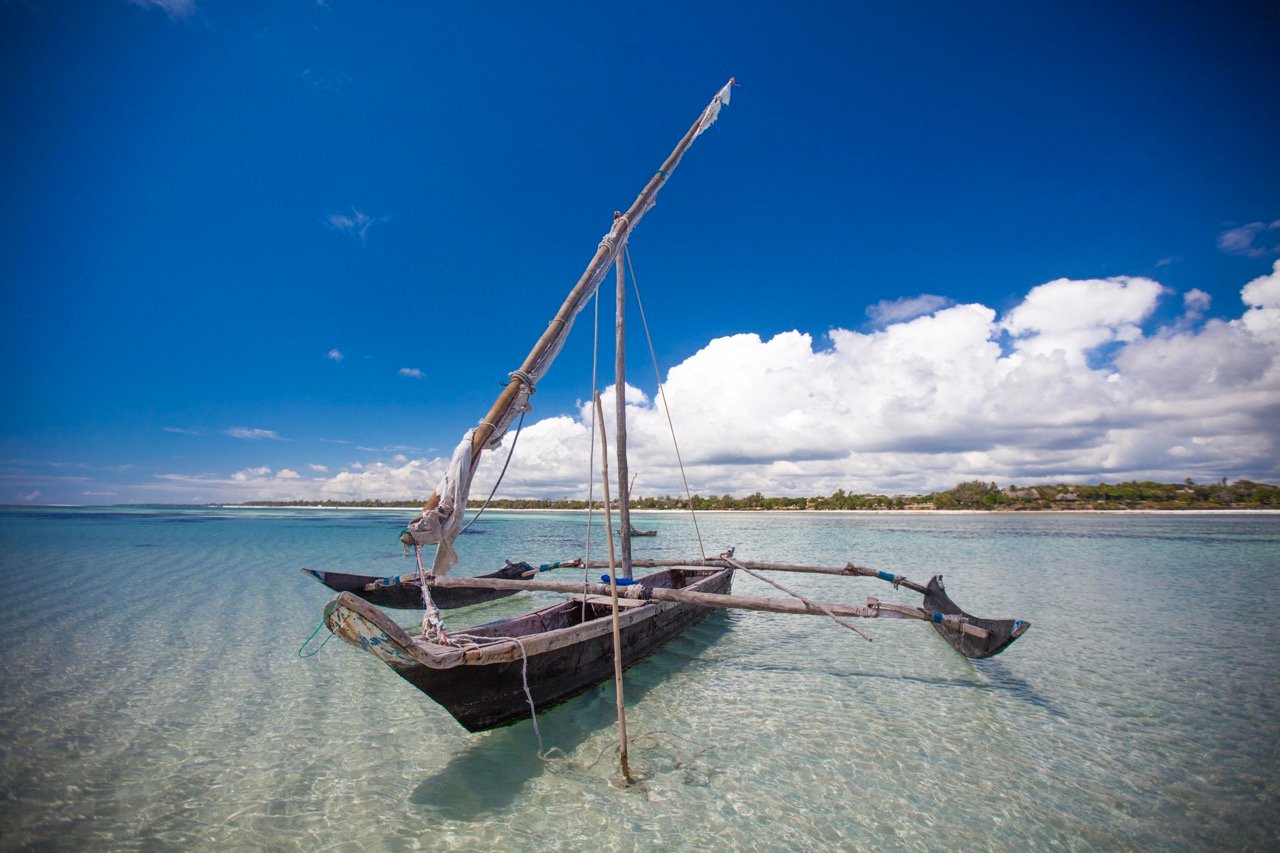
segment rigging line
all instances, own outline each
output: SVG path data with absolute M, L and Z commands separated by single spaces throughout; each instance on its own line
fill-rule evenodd
M 742 571 L 764 582 L 773 586 L 783 592 L 796 598 L 812 609 L 819 610 L 836 622 L 852 631 L 869 642 L 873 642 L 873 638 L 846 620 L 839 617 L 823 604 L 812 600 L 797 592 L 761 574 L 746 567 L 726 554 L 721 554 L 720 559 L 737 570 Z
M 596 410 L 592 405 L 588 477 L 588 505 L 583 582 L 582 620 L 586 618 L 586 599 L 589 583 L 589 572 L 594 496 L 594 453 L 596 430 Z M 593 399 L 597 389 L 598 375 L 599 308 L 600 303 L 598 288 L 593 296 L 594 312 L 591 389 Z
M 632 283 L 654 370 L 659 392 L 668 424 L 686 492 L 690 513 L 702 558 L 706 560 L 706 553 L 692 500 L 692 497 L 681 455 L 676 434 L 658 364 L 641 298 L 637 280 L 635 275 L 628 244 L 624 244 L 622 251 L 630 271 Z
M 508 641 L 515 643 L 520 648 L 522 664 L 521 674 L 523 690 L 530 710 L 532 726 L 537 742 L 537 757 L 547 763 L 558 760 L 567 760 L 568 756 L 557 746 L 544 750 L 544 744 L 538 723 L 535 704 L 528 684 L 528 653 L 522 639 L 518 637 L 493 637 L 464 634 L 454 634 L 455 641 L 462 640 L 477 648 L 499 645 Z M 557 757 L 554 753 L 561 753 Z
M 465 526 L 459 531 L 459 535 L 466 532 L 484 512 L 489 505 L 501 483 L 511 460 L 521 431 L 526 412 L 522 410 L 507 458 L 493 488 L 481 507 Z

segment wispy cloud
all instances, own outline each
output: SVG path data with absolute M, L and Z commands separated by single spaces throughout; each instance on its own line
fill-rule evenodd
M 187 18 L 194 14 L 197 9 L 195 0 L 129 0 L 130 4 L 145 8 L 158 8 L 164 10 L 172 20 L 177 20 Z
M 419 379 L 423 378 L 425 374 L 420 368 L 401 367 L 398 374 L 405 377 Z
M 272 430 L 257 428 L 237 427 L 233 427 L 225 430 L 226 435 L 239 439 L 259 439 L 280 440 L 281 436 L 276 431 Z
M 176 434 L 196 436 L 201 435 L 200 430 L 195 430 L 176 427 L 164 427 L 161 429 L 165 432 Z
M 104 497 L 117 496 L 119 493 L 115 491 L 91 491 L 88 490 L 80 492 L 82 496 L 99 497 Z
M 874 326 L 882 326 L 911 320 L 921 316 L 932 314 L 954 304 L 951 299 L 933 294 L 923 294 L 913 297 L 906 297 L 893 300 L 883 300 L 867 308 L 866 313 Z
M 309 470 L 318 473 L 326 473 L 329 471 L 329 467 L 321 464 L 311 463 L 307 466 Z
M 321 94 L 339 94 L 350 88 L 355 83 L 351 76 L 342 72 L 324 72 L 314 68 L 308 67 L 298 74 L 298 78 L 308 84 L 314 93 Z
M 1280 253 L 1280 219 L 1270 223 L 1253 222 L 1224 231 L 1218 236 L 1217 245 L 1220 250 L 1226 253 L 1255 258 L 1260 258 Z
M 40 490 L 36 490 L 28 493 L 16 496 L 17 500 L 24 502 L 32 502 L 39 498 L 41 494 Z
M 350 215 L 339 213 L 331 213 L 324 219 L 331 230 L 348 235 L 364 244 L 368 233 L 371 228 L 389 221 L 389 216 L 372 216 L 353 207 Z
M 340 349 L 336 348 L 332 348 L 325 357 L 340 364 L 344 359 L 344 355 Z

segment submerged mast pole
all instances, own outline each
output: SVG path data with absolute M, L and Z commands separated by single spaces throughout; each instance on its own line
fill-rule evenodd
M 624 785 L 631 785 L 632 779 L 629 770 L 622 665 L 619 611 L 613 530 L 611 521 L 608 473 L 607 439 L 603 416 L 603 408 L 598 391 L 593 391 L 595 408 L 600 429 L 602 485 L 605 520 L 610 566 L 609 582 L 612 605 L 612 632 L 617 711 L 620 742 L 620 765 Z
M 693 142 L 716 120 L 723 105 L 728 104 L 734 79 L 730 78 L 680 140 L 625 213 L 615 219 L 609 233 L 601 240 L 593 257 L 555 316 L 526 358 L 471 436 L 471 469 L 475 468 L 484 449 L 497 436 L 501 436 L 519 411 L 525 408 L 529 396 L 560 351 L 577 315 L 589 300 L 619 255 L 619 249 L 631 231 L 655 203 L 658 192 L 670 177 Z M 441 496 L 439 486 L 423 505 L 423 516 L 440 506 Z M 402 540 L 409 544 L 422 544 L 407 532 Z M 455 513 L 465 510 L 464 506 L 452 508 Z
M 616 341 L 615 364 L 615 392 L 617 475 L 621 554 L 620 576 L 626 579 L 632 579 L 631 526 L 629 500 L 627 442 L 625 347 L 626 343 L 625 320 L 626 288 L 622 252 L 625 246 L 625 241 L 620 247 L 616 264 Z M 622 214 L 615 212 L 615 217 Z

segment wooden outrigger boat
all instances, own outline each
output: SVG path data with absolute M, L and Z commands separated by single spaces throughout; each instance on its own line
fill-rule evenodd
M 610 561 L 510 565 L 483 577 L 451 578 L 446 576 L 456 557 L 452 545 L 460 531 L 472 475 L 484 449 L 496 447 L 516 416 L 529 410 L 528 399 L 558 353 L 577 315 L 592 297 L 612 265 L 618 270 L 616 387 L 625 387 L 624 284 L 621 255 L 627 236 L 645 214 L 693 141 L 713 123 L 731 94 L 732 78 L 717 94 L 625 213 L 616 215 L 612 227 L 558 313 L 480 424 L 467 432 L 455 450 L 447 474 L 401 540 L 417 552 L 417 572 L 387 579 L 304 570 L 340 593 L 325 607 L 325 625 L 344 641 L 371 654 L 446 709 L 469 731 L 480 731 L 516 721 L 581 692 L 614 674 L 617 683 L 623 771 L 627 776 L 625 722 L 622 707 L 621 669 L 651 654 L 719 607 L 830 617 L 856 631 L 846 617 L 928 620 L 958 652 L 975 659 L 998 654 L 1030 626 L 1021 620 L 982 620 L 965 613 L 948 598 L 937 576 L 925 587 L 897 575 L 851 565 L 833 568 L 757 563 L 735 559 L 732 550 L 711 559 L 632 561 L 629 542 L 633 535 L 654 535 L 633 529 L 628 506 L 625 399 L 616 393 L 616 464 L 621 555 L 615 560 L 604 435 L 601 431 L 605 521 Z M 866 606 L 813 601 L 759 574 L 777 571 L 877 577 L 924 594 L 924 608 L 868 600 Z M 524 590 L 567 593 L 570 599 L 516 616 L 457 631 L 446 631 L 437 611 Z M 732 595 L 733 577 L 744 571 L 788 593 L 793 600 Z M 598 583 L 549 581 L 537 577 L 543 570 L 570 565 L 610 571 Z M 422 636 L 413 636 L 377 607 L 418 606 L 424 609 Z M 437 545 L 430 571 L 423 564 L 422 545 Z M 632 566 L 658 569 L 632 581 Z M 596 393 L 597 420 L 603 431 L 603 413 Z
M 325 611 L 326 622 L 334 633 L 366 649 L 447 710 L 468 732 L 482 731 L 530 716 L 530 703 L 541 709 L 570 698 L 614 674 L 611 598 L 605 585 L 594 585 L 584 594 L 582 584 L 562 583 L 557 591 L 572 588 L 578 592 L 571 599 L 511 618 L 471 628 L 451 637 L 466 640 L 462 646 L 425 642 L 410 636 L 385 614 L 345 592 L 330 602 Z M 709 615 L 714 607 L 667 601 L 622 598 L 619 618 L 623 667 L 632 665 Z M 733 571 L 695 568 L 670 568 L 641 577 L 634 586 L 651 593 L 659 588 L 711 594 L 729 592 Z

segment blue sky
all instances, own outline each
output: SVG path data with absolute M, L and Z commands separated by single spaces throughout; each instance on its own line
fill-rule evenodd
M 0 502 L 113 503 L 425 495 L 459 435 L 479 418 L 550 319 L 604 232 L 728 76 L 741 84 L 717 125 L 697 143 L 630 245 L 664 371 L 671 370 L 676 422 L 693 445 L 694 488 L 704 493 L 924 490 L 975 477 L 1022 482 L 1175 476 L 1280 478 L 1276 422 L 1280 422 L 1280 157 L 1280 14 L 1271 3 L 855 4 L 393 4 L 104 1 L 0 3 L 3 343 L 0 347 Z M 587 314 L 541 387 L 506 490 L 511 494 L 578 494 L 586 475 L 565 461 L 586 446 L 580 404 L 589 394 L 590 329 Z M 636 330 L 630 356 L 642 493 L 677 491 L 660 437 L 651 368 Z

